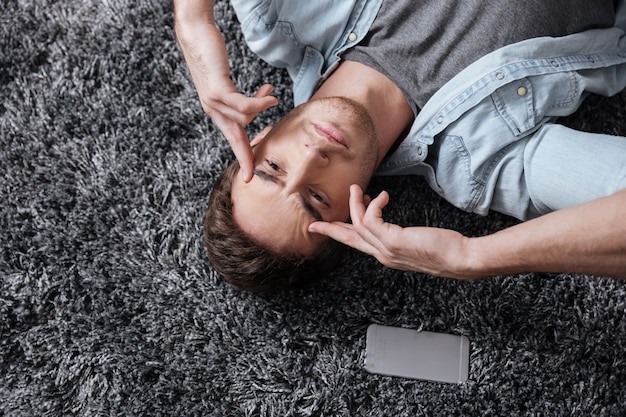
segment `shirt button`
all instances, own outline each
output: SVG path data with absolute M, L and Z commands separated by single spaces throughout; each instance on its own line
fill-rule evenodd
M 517 90 L 517 94 L 520 96 L 525 96 L 527 93 L 527 88 L 523 86 L 520 86 Z
M 442 124 L 444 121 L 444 120 L 443 116 L 439 116 L 436 121 L 437 121 L 438 124 Z
M 503 80 L 505 77 L 504 73 L 500 72 L 499 72 L 495 75 L 498 80 Z
M 356 41 L 357 39 L 357 34 L 353 32 L 351 32 L 348 37 L 349 41 L 352 42 Z

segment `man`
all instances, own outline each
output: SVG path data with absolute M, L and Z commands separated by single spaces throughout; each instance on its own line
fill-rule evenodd
M 389 267 L 463 279 L 526 271 L 565 271 L 626 277 L 626 139 L 578 132 L 552 123 L 553 118 L 573 113 L 587 93 L 614 94 L 626 87 L 625 11 L 621 0 L 615 10 L 613 0 L 595 1 L 592 7 L 580 0 L 524 3 L 522 10 L 490 0 L 458 3 L 369 1 L 335 2 L 233 2 L 249 46 L 269 63 L 287 68 L 294 81 L 294 101 L 302 104 L 280 122 L 248 143 L 242 126 L 276 102 L 266 84 L 250 99 L 239 94 L 230 80 L 226 49 L 213 19 L 213 1 L 175 1 L 177 35 L 204 108 L 229 140 L 242 169 L 236 163 L 217 184 L 205 220 L 206 243 L 215 268 L 237 287 L 258 290 L 286 286 L 320 272 L 333 261 L 334 250 L 326 236 L 371 255 Z M 385 192 L 371 200 L 361 192 L 378 166 L 378 174 L 419 174 L 425 176 L 432 188 L 458 208 L 482 214 L 495 210 L 529 221 L 486 237 L 468 238 L 450 230 L 416 227 L 403 228 L 384 222 L 381 212 L 390 197 Z

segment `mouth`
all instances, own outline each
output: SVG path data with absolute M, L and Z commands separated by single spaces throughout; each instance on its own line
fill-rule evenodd
M 341 131 L 335 127 L 330 124 L 326 123 L 313 123 L 313 127 L 317 134 L 328 139 L 332 143 L 336 144 L 348 149 L 345 139 Z

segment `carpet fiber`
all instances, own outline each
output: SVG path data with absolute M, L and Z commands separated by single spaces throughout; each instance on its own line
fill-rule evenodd
M 364 255 L 350 251 L 344 265 L 331 278 L 303 291 L 261 296 L 238 293 L 220 281 L 208 267 L 201 241 L 201 218 L 212 182 L 232 157 L 225 141 L 202 111 L 173 34 L 171 5 L 166 0 L 3 0 L 0 9 L 0 416 L 449 416 L 622 416 L 626 414 L 626 283 L 606 278 L 563 274 L 527 274 L 497 277 L 471 283 L 389 270 Z M 466 335 L 471 341 L 470 381 L 460 386 L 372 375 L 363 370 L 366 327 L 373 323 Z M 457 211 L 430 191 L 419 178 L 374 179 L 370 192 L 387 189 L 393 199 L 385 215 L 393 223 L 444 226 L 471 235 L 487 234 L 515 222 L 496 213 L 485 218 Z M 264 65 L 244 45 L 229 3 L 218 1 L 216 14 L 228 44 L 235 83 L 249 94 L 266 81 L 274 85 L 281 105 L 261 115 L 248 129 L 253 134 L 291 108 L 291 84 L 285 72 Z M 591 97 L 577 115 L 564 121 L 573 127 L 626 135 L 625 93 L 610 99 Z

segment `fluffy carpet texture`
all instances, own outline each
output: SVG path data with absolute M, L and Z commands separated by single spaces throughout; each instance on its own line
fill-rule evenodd
M 345 264 L 331 278 L 302 291 L 260 296 L 233 291 L 208 268 L 201 240 L 201 219 L 213 180 L 234 156 L 210 120 L 203 114 L 173 33 L 172 10 L 169 1 L 119 0 L 4 0 L 0 5 L 0 403 L 0 416 L 517 416 L 626 416 L 626 284 L 607 278 L 565 274 L 526 274 L 491 278 L 472 283 L 389 270 L 365 255 L 349 252 Z M 460 386 L 372 375 L 363 370 L 366 327 L 372 323 L 467 335 L 471 342 L 470 380 Z M 486 234 L 515 223 L 511 219 L 494 214 L 484 218 L 458 211 L 432 193 L 419 178 L 374 179 L 370 192 L 387 189 L 393 198 L 385 216 L 395 223 L 449 227 L 469 235 Z M 281 105 L 261 115 L 248 127 L 251 135 L 276 120 L 291 107 L 291 84 L 285 72 L 269 67 L 252 54 L 243 43 L 234 14 L 227 2 L 219 0 L 215 12 L 228 44 L 234 82 L 248 94 L 267 81 L 274 85 Z M 567 123 L 580 128 L 626 135 L 626 93 L 610 99 L 594 97 Z

